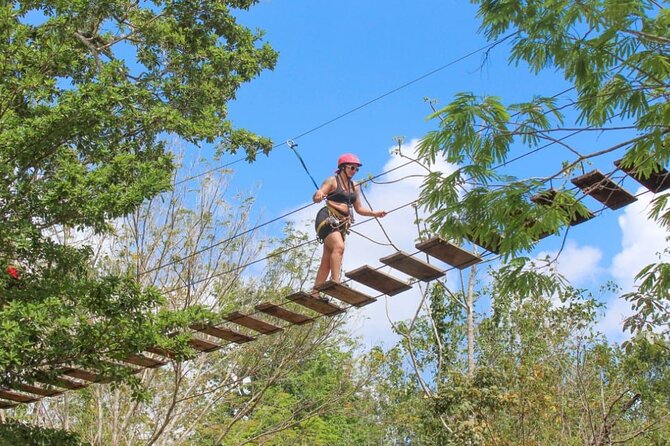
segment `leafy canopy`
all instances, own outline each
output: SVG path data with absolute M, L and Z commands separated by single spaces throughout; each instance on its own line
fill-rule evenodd
M 572 191 L 561 188 L 548 190 L 552 181 L 565 182 L 575 170 L 601 157 L 622 157 L 621 167 L 634 169 L 644 178 L 666 166 L 670 158 L 670 103 L 668 99 L 668 80 L 670 76 L 670 14 L 667 1 L 641 0 L 472 0 L 478 5 L 482 31 L 490 40 L 509 39 L 511 63 L 527 66 L 534 73 L 550 69 L 563 76 L 570 86 L 566 90 L 532 98 L 525 102 L 507 105 L 498 97 L 461 93 L 448 105 L 434 113 L 430 118 L 439 119 L 439 128 L 426 135 L 419 147 L 420 159 L 430 164 L 439 156 L 461 166 L 451 175 L 433 173 L 425 181 L 421 199 L 431 213 L 429 222 L 434 232 L 458 240 L 465 237 L 491 247 L 508 259 L 534 246 L 538 239 L 588 215 L 588 211 Z M 498 172 L 498 168 L 523 154 L 535 152 L 549 146 L 565 148 L 566 158 L 554 173 L 541 178 L 511 178 Z M 657 276 L 668 271 L 664 262 L 641 271 L 639 278 L 645 285 L 642 295 L 627 296 L 632 300 L 647 299 L 637 307 L 647 309 L 650 296 L 660 297 L 667 316 L 667 280 Z M 670 229 L 670 211 L 667 194 L 659 194 L 653 199 L 650 215 Z M 598 142 L 607 141 L 607 145 L 589 153 L 582 153 L 570 137 L 590 133 L 600 135 Z M 633 323 L 630 328 L 639 329 L 644 323 Z
M 9 385 L 20 379 L 32 381 L 42 372 L 55 373 L 60 365 L 75 362 L 121 378 L 125 375 L 99 359 L 103 353 L 117 359 L 151 345 L 167 345 L 186 352 L 186 339 L 165 337 L 165 333 L 187 325 L 191 319 L 205 317 L 197 308 L 180 313 L 157 310 L 163 299 L 158 290 L 141 286 L 133 275 L 91 270 L 93 253 L 85 234 L 109 232 L 111 220 L 133 212 L 144 200 L 169 189 L 174 165 L 165 144 L 168 137 L 178 137 L 192 143 L 219 143 L 219 151 L 244 151 L 248 160 L 269 151 L 271 142 L 244 129 L 236 129 L 227 117 L 227 105 L 239 87 L 275 65 L 277 53 L 261 41 L 263 35 L 237 24 L 233 9 L 246 10 L 257 2 L 252 0 L 204 0 L 106 1 L 73 0 L 15 1 L 0 4 L 0 266 L 15 273 L 0 276 L 0 380 Z M 68 240 L 71 228 L 83 230 Z

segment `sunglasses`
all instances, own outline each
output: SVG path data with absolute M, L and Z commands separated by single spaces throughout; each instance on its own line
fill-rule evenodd
M 350 169 L 354 172 L 357 172 L 359 170 L 359 166 L 353 165 L 346 165 L 343 167 Z

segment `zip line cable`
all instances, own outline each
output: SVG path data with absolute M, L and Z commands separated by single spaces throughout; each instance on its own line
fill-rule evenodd
M 400 251 L 397 246 L 393 243 L 382 223 L 378 218 L 374 217 L 374 221 L 375 220 L 379 226 L 382 232 L 388 241 L 390 246 L 392 246 L 396 251 Z M 370 209 L 372 209 L 372 206 L 364 192 L 364 188 L 359 184 L 359 189 L 363 198 Z M 362 236 L 369 240 L 370 240 L 368 237 Z
M 241 162 L 245 160 L 245 158 L 240 158 L 229 162 L 223 165 L 212 168 L 198 174 L 185 178 L 174 183 L 175 186 L 180 185 L 189 181 L 196 179 L 214 172 L 222 170 L 228 167 Z M 274 148 L 279 146 L 275 146 Z
M 424 79 L 433 75 L 482 51 L 487 50 L 496 46 L 519 33 L 515 32 L 464 55 L 457 58 L 435 69 L 397 87 L 370 100 L 361 105 L 339 115 L 323 123 L 292 138 L 294 139 L 298 139 L 324 127 L 357 111 L 399 91 Z
M 225 243 L 262 227 L 270 224 L 293 214 L 312 206 L 314 203 L 309 204 L 280 216 L 267 222 L 263 223 L 241 233 L 232 236 L 215 244 L 207 246 L 195 252 L 167 263 L 158 266 L 138 274 L 138 277 L 175 264 Z M 546 145 L 538 147 L 528 152 L 526 152 L 514 158 L 505 161 L 491 168 L 494 170 L 512 163 L 542 150 L 552 145 L 586 130 L 587 129 L 579 129 L 566 136 L 555 141 L 548 142 Z M 358 184 L 362 185 L 369 181 L 374 183 L 374 179 L 378 178 L 384 175 L 404 167 L 416 161 L 410 161 L 401 165 L 395 167 L 370 178 L 363 180 Z M 318 187 L 302 159 L 295 149 L 295 147 L 290 147 L 298 157 L 315 186 Z M 574 89 L 574 87 L 571 87 L 553 95 L 554 98 L 566 93 Z M 203 173 L 193 177 L 185 179 L 175 183 L 175 185 L 181 184 L 190 179 L 207 174 Z M 289 140 L 285 143 L 290 146 L 297 146 L 293 140 Z M 224 165 L 227 166 L 243 161 L 243 158 Z M 510 37 L 511 35 L 504 38 L 490 45 L 497 44 Z M 208 173 L 218 170 L 225 166 L 223 166 L 209 170 Z M 409 83 L 417 82 L 418 78 Z M 279 144 L 274 147 L 280 147 L 283 144 Z M 474 53 L 462 57 L 462 59 Z M 545 114 L 550 112 L 553 110 L 548 110 Z M 424 78 L 430 74 L 420 77 Z M 578 102 L 571 105 L 577 105 Z M 445 69 L 446 66 L 440 67 Z M 437 69 L 432 72 L 441 70 Z M 363 108 L 359 106 L 357 109 Z M 396 91 L 401 88 L 400 86 Z
M 185 285 L 179 286 L 166 291 L 166 293 L 173 292 L 186 288 L 223 275 L 239 271 L 249 266 L 309 244 L 314 243 L 317 239 L 312 239 L 295 246 L 290 247 L 278 252 L 276 251 L 262 259 L 257 259 L 244 265 L 240 265 L 227 271 L 216 273 L 207 277 L 198 280 L 192 281 Z M 496 260 L 501 256 L 487 251 L 480 257 L 488 263 Z M 415 200 L 393 209 L 388 212 L 394 212 L 405 207 L 416 204 L 419 200 Z M 603 205 L 599 210 L 593 211 L 593 215 L 597 216 L 609 208 Z M 294 302 L 286 301 L 274 305 L 280 307 L 284 307 L 289 306 Z M 538 148 L 516 158 L 515 161 L 523 157 L 536 153 Z M 255 308 L 248 314 L 252 316 L 263 313 Z M 353 305 L 344 303 L 341 307 L 345 311 L 353 307 Z M 635 195 L 637 197 L 649 193 L 649 191 L 644 191 Z M 418 283 L 418 279 L 410 279 L 409 284 Z M 313 319 L 324 318 L 323 314 L 313 316 Z M 543 149 L 548 147 L 556 142 L 551 142 L 539 149 Z M 383 292 L 373 297 L 377 299 L 384 296 Z M 282 328 L 292 327 L 292 324 L 280 325 Z M 493 167 L 496 169 L 508 163 L 502 163 Z M 387 265 L 381 265 L 374 269 L 377 270 L 384 268 Z M 230 345 L 234 343 L 233 342 L 221 343 L 222 346 Z M 444 270 L 446 272 L 453 270 L 457 267 L 451 267 Z M 410 163 L 406 163 L 391 170 L 406 166 Z M 422 251 L 416 251 L 412 255 L 420 253 Z M 358 223 L 360 224 L 365 223 L 371 219 Z M 377 177 L 382 175 L 389 172 L 385 172 L 377 176 Z M 494 257 L 490 259 L 485 259 L 490 256 Z M 343 281 L 348 283 L 351 279 Z M 614 171 L 620 170 L 618 167 Z M 608 176 L 612 176 L 611 172 Z
M 137 275 L 139 277 L 164 268 L 181 262 L 187 259 L 195 256 L 240 237 L 275 222 L 315 205 L 315 203 L 310 203 L 301 207 L 288 212 L 268 221 L 264 222 L 242 232 L 233 235 L 225 239 L 204 247 L 192 253 L 187 255 L 147 270 Z M 381 177 L 410 164 L 412 161 L 408 162 L 387 170 L 371 178 L 363 180 L 360 184 L 370 181 L 375 178 Z
M 283 145 L 303 137 L 329 125 L 370 105 L 396 93 L 401 90 L 421 81 L 462 61 L 474 55 L 483 51 L 488 50 L 502 43 L 519 32 L 515 32 L 477 49 L 450 61 L 443 65 L 388 91 L 368 101 L 345 112 L 293 137 L 286 142 L 278 143 L 271 147 L 271 151 Z M 216 167 L 195 175 L 180 180 L 175 185 L 181 184 L 208 174 L 228 167 L 233 164 L 244 161 L 246 158 L 239 158 L 221 166 Z
M 247 234 L 275 222 L 301 211 L 314 205 L 314 202 L 288 212 L 269 221 L 262 223 L 240 233 L 231 236 L 225 239 L 205 247 L 185 256 L 157 266 L 141 273 L 136 276 L 139 277 L 164 268 L 170 266 L 174 265 L 195 256 Z M 516 157 L 501 163 L 493 167 L 492 170 L 496 170 L 531 155 L 539 152 L 557 143 L 553 141 L 544 145 L 519 155 Z M 369 178 L 363 180 L 358 184 L 362 186 L 367 182 L 374 182 L 374 179 L 378 178 L 405 167 L 415 162 L 411 160 L 407 162 Z M 573 136 L 584 130 L 578 130 L 560 139 L 562 140 Z
M 318 238 L 314 238 L 296 245 L 288 247 L 278 251 L 275 251 L 268 255 L 262 258 L 256 259 L 243 265 L 239 265 L 225 271 L 217 272 L 204 278 L 190 281 L 188 284 L 174 287 L 166 291 L 166 293 L 177 291 L 188 287 L 192 285 L 196 285 L 211 279 L 228 274 L 238 272 L 250 266 L 260 262 L 286 253 L 298 248 L 317 242 Z M 399 206 L 388 211 L 388 213 L 392 213 L 409 206 L 415 204 L 417 200 L 415 200 Z M 374 218 L 368 218 L 351 226 L 358 226 L 370 221 Z

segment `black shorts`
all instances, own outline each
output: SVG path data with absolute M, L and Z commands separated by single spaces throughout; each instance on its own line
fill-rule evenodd
M 348 232 L 349 224 L 343 220 L 349 216 L 326 206 L 319 210 L 316 216 L 315 223 L 315 228 L 319 241 L 323 242 L 329 234 L 339 231 L 344 239 Z M 329 216 L 335 217 L 340 223 L 336 225 L 332 225 L 326 221 Z

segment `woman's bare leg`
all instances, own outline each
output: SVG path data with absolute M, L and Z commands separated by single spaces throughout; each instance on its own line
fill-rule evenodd
M 327 236 L 323 244 L 328 246 L 330 257 L 329 266 L 330 264 L 330 277 L 332 281 L 339 283 L 340 281 L 340 275 L 344 251 L 345 247 L 343 238 L 341 233 L 336 231 Z
M 344 250 L 344 241 L 341 234 L 337 231 L 328 235 L 324 241 L 323 253 L 319 267 L 317 271 L 315 282 L 315 287 L 327 280 L 329 274 L 332 281 L 340 283 L 340 273 Z
M 330 264 L 331 254 L 330 249 L 324 242 L 322 256 L 315 280 L 315 287 L 320 284 L 326 281 L 327 277 L 330 272 Z M 311 295 L 319 295 L 318 291 L 313 290 Z

